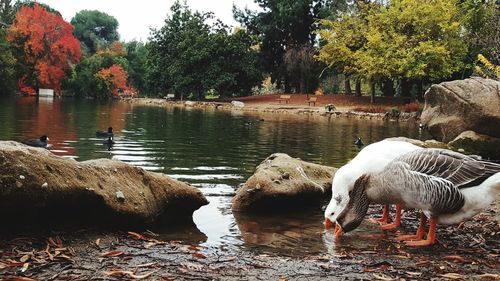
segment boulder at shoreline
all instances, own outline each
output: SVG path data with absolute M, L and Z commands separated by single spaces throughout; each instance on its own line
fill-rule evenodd
M 472 130 L 480 134 L 486 135 L 497 138 L 500 138 L 500 100 L 500 81 L 475 77 L 467 79 L 445 82 L 431 86 L 425 95 L 425 105 L 421 117 L 421 122 L 428 127 L 429 131 L 434 138 L 443 142 L 450 142 L 460 134 L 465 131 Z
M 275 153 L 264 160 L 256 169 L 255 173 L 238 189 L 237 193 L 233 199 L 232 208 L 234 211 L 253 212 L 257 213 L 272 210 L 286 210 L 299 211 L 305 208 L 319 206 L 322 201 L 328 199 L 331 194 L 331 184 L 336 168 L 310 163 L 294 158 L 282 153 Z
M 57 156 L 45 149 L 31 147 L 12 141 L 0 141 L 0 211 L 4 217 L 22 223 L 21 219 L 50 221 L 60 219 L 69 219 L 73 221 L 106 222 L 133 224 L 149 223 L 161 220 L 176 220 L 192 222 L 192 212 L 209 203 L 198 189 L 187 184 L 170 178 L 164 174 L 149 172 L 117 160 L 100 159 L 81 162 Z

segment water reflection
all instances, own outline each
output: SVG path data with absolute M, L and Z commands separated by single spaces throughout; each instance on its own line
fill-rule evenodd
M 415 138 L 429 138 L 415 124 L 347 119 L 329 119 L 321 116 L 260 114 L 237 111 L 223 112 L 212 110 L 203 111 L 185 108 L 142 107 L 120 102 L 104 103 L 66 99 L 60 100 L 46 100 L 24 97 L 0 102 L 0 121 L 4 128 L 0 132 L 0 140 L 21 140 L 47 134 L 51 139 L 49 148 L 53 153 L 81 161 L 99 158 L 117 159 L 148 170 L 161 172 L 198 187 L 208 198 L 210 203 L 194 213 L 195 228 L 175 229 L 168 227 L 157 230 L 173 240 L 184 240 L 193 237 L 193 242 L 211 245 L 228 245 L 236 247 L 261 248 L 267 251 L 280 251 L 294 253 L 324 252 L 333 250 L 336 246 L 330 234 L 323 231 L 321 211 L 299 215 L 255 217 L 232 213 L 230 207 L 236 188 L 249 177 L 260 162 L 272 153 L 283 152 L 301 159 L 326 165 L 339 166 L 347 162 L 360 150 L 353 141 L 357 135 L 367 144 L 392 136 L 403 136 Z M 107 146 L 104 139 L 95 137 L 95 132 L 112 126 L 115 133 L 112 147 Z M 345 237 L 348 243 L 357 237 L 355 233 Z M 363 231 L 370 231 L 371 226 L 367 226 Z

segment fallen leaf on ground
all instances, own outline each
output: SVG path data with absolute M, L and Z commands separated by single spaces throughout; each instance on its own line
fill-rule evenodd
M 30 265 L 30 263 L 24 263 L 21 269 L 22 274 L 23 273 L 28 270 L 28 269 Z
M 388 281 L 394 280 L 394 279 L 385 275 L 381 274 L 374 274 L 372 275 L 376 278 L 375 279 L 379 280 L 383 280 Z
M 21 257 L 20 260 L 20 261 L 24 263 L 25 262 L 27 262 L 30 258 L 32 256 L 28 255 L 25 255 Z
M 465 277 L 464 275 L 457 273 L 445 273 L 447 274 L 440 275 L 440 276 L 451 279 L 464 279 Z
M 463 257 L 456 255 L 449 255 L 442 258 L 446 259 L 444 260 L 449 260 L 457 262 L 465 263 L 466 261 Z
M 220 259 L 219 262 L 229 262 L 233 261 L 237 259 L 236 257 L 228 257 L 226 258 Z
M 151 262 L 149 263 L 141 264 L 136 267 L 138 268 L 147 267 L 151 267 L 158 264 L 156 263 L 158 262 Z
M 101 256 L 106 257 L 114 257 L 119 256 L 124 254 L 124 252 L 122 251 L 118 251 L 114 250 L 116 251 L 111 251 L 103 253 L 101 253 Z
M 187 269 L 191 271 L 199 271 L 203 270 L 203 265 L 192 263 L 187 262 L 185 263 L 181 263 L 181 266 L 186 268 Z
M 145 239 L 144 235 L 134 232 L 131 231 L 127 232 L 127 233 L 135 239 L 139 240 L 143 240 Z
M 116 271 L 104 272 L 107 276 L 122 275 L 126 275 L 133 279 L 144 279 L 155 273 L 155 271 L 140 275 L 137 275 L 135 274 L 131 271 L 124 271 L 118 270 Z
M 192 256 L 197 258 L 201 258 L 203 259 L 207 257 L 203 254 L 198 252 L 194 253 L 192 253 Z
M 485 274 L 477 275 L 476 277 L 478 278 L 492 280 L 500 280 L 500 274 L 496 274 L 486 273 Z
M 148 249 L 156 245 L 158 243 L 152 242 L 148 242 L 144 244 L 144 248 Z
M 100 245 L 101 239 L 99 238 L 100 239 L 96 239 L 95 244 L 95 245 L 99 247 Z
M 35 281 L 37 280 L 26 277 L 23 277 L 19 276 L 20 277 L 13 277 L 7 280 L 12 281 Z

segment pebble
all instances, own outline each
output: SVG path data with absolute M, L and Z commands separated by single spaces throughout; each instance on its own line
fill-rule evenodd
M 16 182 L 16 186 L 19 188 L 21 188 L 23 185 L 21 182 L 17 181 Z
M 116 197 L 118 201 L 122 202 L 125 201 L 125 197 L 123 192 L 121 191 L 117 191 L 116 193 Z
M 46 182 L 42 184 L 41 187 L 43 188 L 47 188 L 48 187 L 48 183 Z
M 23 175 L 19 175 L 19 178 L 22 180 L 26 179 L 25 178 L 25 176 Z

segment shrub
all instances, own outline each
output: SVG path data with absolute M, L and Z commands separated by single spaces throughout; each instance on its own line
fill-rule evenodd
M 423 108 L 423 106 L 420 102 L 416 101 L 411 103 L 410 103 L 400 106 L 399 109 L 402 112 L 418 112 L 422 110 Z
M 385 113 L 387 112 L 387 108 L 384 106 L 376 105 L 378 106 L 372 105 L 370 106 L 366 106 L 356 107 L 352 109 L 355 111 L 370 113 Z

